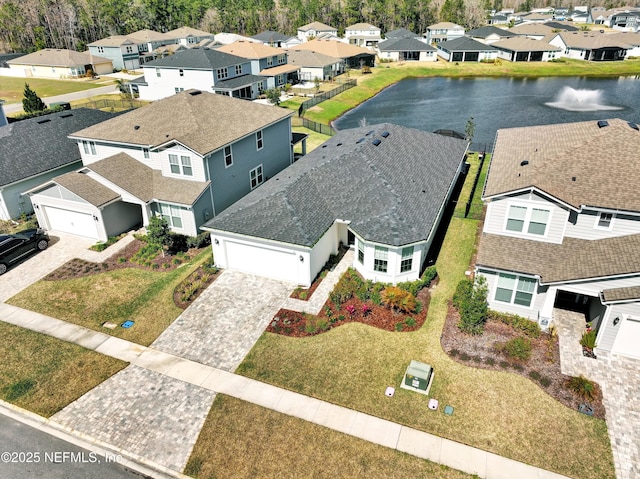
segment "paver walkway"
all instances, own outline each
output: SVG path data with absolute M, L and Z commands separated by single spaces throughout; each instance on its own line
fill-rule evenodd
M 74 338 L 82 338 L 82 345 L 101 353 L 123 360 L 132 362 L 133 366 L 126 368 L 128 378 L 149 374 L 148 379 L 160 379 L 160 391 L 167 408 L 171 407 L 168 399 L 178 386 L 167 379 L 171 377 L 195 387 L 181 385 L 183 393 L 188 390 L 199 396 L 192 404 L 181 403 L 183 408 L 195 412 L 197 419 L 204 405 L 213 397 L 204 391 L 226 394 L 243 400 L 387 447 L 489 479 L 566 479 L 564 476 L 404 426 L 366 414 L 306 396 L 202 364 L 112 337 L 77 326 L 66 323 L 65 333 L 55 333 L 56 325 L 64 322 L 43 316 L 35 318 L 32 312 L 0 303 L 0 316 L 6 321 L 29 329 L 46 330 L 49 334 L 75 342 Z M 90 418 L 98 428 L 110 427 L 101 423 L 100 416 L 109 416 L 104 407 L 107 396 L 102 403 L 97 396 L 90 398 L 86 395 L 51 418 L 75 432 L 75 427 L 80 427 L 85 434 L 92 435 L 91 430 L 74 417 L 74 411 Z M 146 395 L 148 401 L 132 405 L 131 415 L 138 416 L 153 406 L 152 391 L 136 391 L 133 395 Z M 180 464 L 180 458 L 170 450 L 163 455 L 156 454 L 155 458 L 162 465 L 173 463 Z M 169 430 L 172 437 L 180 437 L 180 414 L 173 414 L 176 427 Z M 98 386 L 99 392 L 108 396 L 108 391 L 121 385 L 112 381 L 104 387 Z M 110 400 L 114 407 L 126 409 L 129 403 Z M 156 430 L 164 426 L 165 414 L 160 414 Z M 183 450 L 188 438 L 185 434 L 179 447 Z M 122 387 L 132 390 L 136 388 L 137 382 Z M 154 381 L 146 381 L 148 389 Z M 141 368 L 152 372 L 142 373 Z M 138 418 L 139 425 L 143 418 Z
M 236 271 L 225 270 L 158 338 L 152 345 L 153 348 L 228 371 L 234 371 L 247 354 L 264 331 L 269 322 L 281 307 L 285 299 L 293 291 L 294 285 Z
M 597 359 L 583 357 L 579 341 L 584 331 L 585 320 L 583 314 L 563 310 L 555 309 L 553 313 L 558 330 L 560 344 L 561 366 L 562 373 L 573 376 L 582 375 L 598 383 L 602 388 L 608 431 L 612 447 L 614 462 L 618 479 L 640 479 L 640 361 L 617 355 L 611 355 L 600 352 Z

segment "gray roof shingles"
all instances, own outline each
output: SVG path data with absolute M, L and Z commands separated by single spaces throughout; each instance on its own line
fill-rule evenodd
M 461 37 L 439 43 L 437 47 L 444 49 L 448 51 L 470 51 L 474 52 L 479 51 L 492 51 L 496 49 L 489 45 L 487 45 L 471 38 L 465 37 Z
M 208 222 L 205 227 L 297 245 L 313 246 L 337 219 L 350 221 L 350 228 L 366 240 L 397 246 L 425 240 L 436 225 L 437 215 L 466 152 L 467 141 L 442 136 L 389 124 L 382 124 L 342 131 L 309 154 L 277 175 Z M 373 139 L 381 140 L 378 147 L 372 143 Z M 389 132 L 387 139 L 380 135 L 385 131 Z
M 153 67 L 176 68 L 209 70 L 246 63 L 247 59 L 234 55 L 220 51 L 206 48 L 195 47 L 193 48 L 179 51 L 171 55 L 145 63 L 144 67 Z
M 16 122 L 0 127 L 0 187 L 9 184 L 73 163 L 80 161 L 81 157 L 76 141 L 70 139 L 66 137 L 73 132 L 113 118 L 115 114 L 91 109 L 80 108 Z
M 436 49 L 430 45 L 413 38 L 403 37 L 386 40 L 378 44 L 379 51 L 436 51 Z

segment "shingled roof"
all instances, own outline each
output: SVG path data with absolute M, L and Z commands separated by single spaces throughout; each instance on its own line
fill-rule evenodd
M 115 114 L 92 109 L 81 108 L 15 122 L 0 128 L 0 176 L 0 186 L 9 184 L 79 161 L 81 156 L 76 142 L 68 138 L 69 134 L 80 129 L 114 118 Z
M 525 37 L 518 37 L 514 37 L 499 41 L 492 44 L 495 48 L 503 50 L 514 51 L 516 52 L 521 51 L 561 51 L 559 47 L 552 45 L 541 40 L 537 40 Z
M 393 38 L 382 42 L 378 44 L 378 49 L 381 51 L 437 51 L 437 49 L 428 44 L 418 40 L 416 38 L 402 37 L 400 38 Z
M 197 90 L 188 90 L 157 101 L 95 126 L 75 132 L 71 137 L 145 146 L 152 148 L 175 141 L 184 145 L 203 156 L 267 126 L 291 116 L 293 112 L 284 109 Z
M 338 218 L 350 221 L 350 228 L 366 240 L 397 246 L 426 240 L 436 226 L 437 216 L 464 157 L 467 146 L 466 141 L 388 124 L 383 124 L 341 131 L 321 146 L 278 174 L 205 224 L 206 229 L 225 231 L 297 245 L 313 246 Z
M 41 50 L 9 60 L 5 63 L 12 65 L 31 65 L 69 67 L 84 66 L 88 64 L 95 64 L 112 62 L 106 58 L 91 54 L 88 52 L 78 52 L 73 50 L 63 49 L 41 49 Z
M 477 267 L 487 267 L 507 271 L 538 275 L 542 284 L 589 279 L 619 275 L 640 273 L 640 255 L 636 254 L 640 247 L 640 234 L 629 235 L 596 240 L 588 240 L 565 237 L 562 244 L 558 244 L 484 233 L 481 238 L 477 260 Z
M 455 39 L 441 42 L 438 44 L 438 48 L 451 52 L 454 51 L 466 51 L 477 52 L 492 51 L 497 50 L 491 46 L 467 37 L 460 37 Z
M 593 121 L 503 129 L 498 130 L 483 198 L 489 198 L 515 191 L 536 188 L 578 209 L 584 205 L 640 212 L 640 170 L 632 166 L 640 150 L 640 132 L 637 125 L 620 119 L 610 119 L 603 122 Z
M 193 48 L 182 50 L 170 55 L 151 61 L 147 62 L 142 66 L 147 67 L 178 68 L 202 70 L 213 70 L 219 68 L 247 63 L 247 59 L 221 51 L 207 48 L 193 47 Z

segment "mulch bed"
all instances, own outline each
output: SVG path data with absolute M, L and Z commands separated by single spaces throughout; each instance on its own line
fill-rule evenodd
M 214 282 L 221 273 L 221 270 L 217 269 L 215 273 L 211 273 L 207 272 L 205 267 L 201 266 L 192 273 L 175 288 L 173 296 L 174 303 L 181 309 L 185 309 L 210 285 Z M 185 299 L 184 291 L 192 285 L 194 285 L 193 290 L 187 299 Z
M 309 288 L 297 288 L 291 293 L 290 297 L 296 299 L 308 301 L 326 276 L 326 274 L 336 266 L 340 261 L 348 250 L 349 248 L 345 246 L 341 246 L 337 255 L 331 255 L 330 258 L 316 277 Z
M 441 338 L 441 345 L 451 358 L 465 365 L 484 369 L 508 371 L 529 378 L 551 396 L 569 408 L 576 410 L 582 404 L 588 404 L 594 411 L 594 417 L 605 419 L 605 411 L 602 401 L 602 391 L 596 383 L 594 399 L 588 400 L 581 397 L 566 386 L 569 376 L 563 375 L 560 370 L 560 359 L 558 338 L 543 332 L 539 338 L 530 338 L 532 346 L 531 356 L 526 362 L 514 360 L 495 350 L 494 343 L 505 342 L 524 334 L 497 320 L 488 320 L 483 334 L 475 336 L 461 332 L 457 326 L 459 319 L 458 311 L 450 303 Z
M 417 294 L 417 300 L 423 305 L 419 313 L 411 314 L 399 312 L 395 312 L 386 306 L 376 305 L 368 301 L 364 303 L 355 297 L 342 304 L 338 311 L 335 306 L 329 299 L 326 303 L 318 316 L 298 312 L 285 309 L 280 309 L 266 330 L 273 333 L 294 337 L 302 337 L 313 336 L 350 322 L 359 322 L 389 331 L 400 331 L 404 332 L 415 331 L 423 325 L 426 318 L 430 299 L 430 288 L 424 288 Z M 367 312 L 363 312 L 363 306 L 366 306 Z M 431 288 L 436 284 L 432 281 Z M 350 309 L 355 313 L 349 314 Z

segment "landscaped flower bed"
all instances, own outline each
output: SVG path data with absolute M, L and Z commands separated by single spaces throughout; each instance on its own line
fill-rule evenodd
M 202 264 L 197 270 L 192 273 L 176 287 L 173 298 L 176 305 L 182 309 L 186 309 L 205 289 L 215 281 L 220 274 L 220 270 L 216 267 L 210 264 Z
M 330 255 L 329 259 L 315 279 L 309 288 L 303 288 L 299 287 L 294 289 L 290 296 L 291 298 L 303 300 L 309 300 L 317 288 L 328 273 L 332 269 L 338 264 L 348 250 L 349 248 L 341 244 L 337 255 Z
M 415 331 L 422 326 L 426 318 L 430 295 L 427 285 L 418 291 L 417 296 L 407 293 L 416 303 L 409 305 L 409 309 L 404 309 L 396 299 L 384 294 L 388 288 L 400 297 L 399 288 L 390 288 L 390 285 L 363 280 L 355 270 L 350 269 L 345 272 L 319 314 L 313 315 L 284 309 L 280 309 L 267 328 L 268 332 L 289 336 L 298 337 L 312 336 L 349 322 L 359 322 L 390 331 Z
M 593 390 L 589 392 L 592 397 L 587 397 L 578 393 L 574 389 L 583 392 L 589 385 L 579 380 L 573 380 L 573 390 L 570 384 L 571 378 L 561 373 L 559 347 L 557 335 L 544 332 L 536 334 L 517 328 L 518 320 L 508 324 L 498 319 L 499 315 L 490 313 L 482 334 L 467 334 L 460 331 L 458 327 L 460 317 L 456 308 L 450 305 L 441 338 L 441 346 L 455 360 L 469 366 L 493 370 L 501 370 L 521 375 L 530 379 L 558 401 L 576 411 L 581 404 L 587 404 L 593 409 L 594 417 L 604 419 L 605 415 L 601 390 L 597 384 L 593 384 Z

